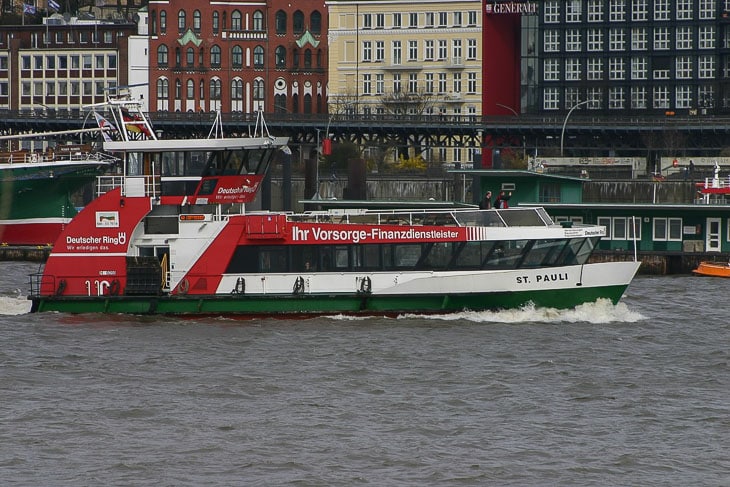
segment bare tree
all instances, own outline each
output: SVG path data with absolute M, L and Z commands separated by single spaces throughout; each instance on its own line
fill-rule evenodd
M 395 115 L 422 115 L 426 113 L 435 105 L 435 101 L 433 95 L 422 90 L 414 92 L 395 91 L 383 94 L 381 98 L 382 105 L 386 112 Z
M 341 94 L 336 94 L 330 93 L 328 97 L 328 113 L 331 115 L 343 115 L 354 114 L 358 112 L 358 97 L 356 93 L 349 89 Z

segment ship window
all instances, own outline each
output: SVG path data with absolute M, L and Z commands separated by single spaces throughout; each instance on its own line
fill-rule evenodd
M 523 253 L 528 249 L 529 240 L 519 240 L 517 241 L 497 242 L 494 246 L 485 263 L 485 267 L 508 268 L 513 268 L 517 266 L 517 263 L 521 261 Z
M 261 272 L 273 272 L 275 273 L 288 271 L 287 264 L 286 247 L 281 246 L 277 247 L 261 247 L 259 254 L 259 268 Z
M 520 267 L 530 267 L 551 266 L 555 264 L 563 249 L 567 245 L 567 240 L 537 240 L 533 245 L 522 263 Z
M 258 247 L 250 246 L 238 246 L 235 251 L 226 269 L 226 273 L 253 273 L 257 272 L 258 254 Z
M 439 242 L 427 245 L 427 249 L 419 264 L 419 268 L 423 268 L 431 270 L 443 270 L 447 268 L 451 260 L 453 252 L 453 243 L 447 242 Z
M 462 269 L 479 269 L 483 260 L 489 253 L 492 248 L 493 244 L 492 242 L 468 242 L 462 246 L 455 260 L 455 267 Z

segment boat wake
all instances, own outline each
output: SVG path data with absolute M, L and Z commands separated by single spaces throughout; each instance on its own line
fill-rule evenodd
M 31 302 L 25 296 L 21 296 L 19 290 L 17 296 L 0 296 L 0 315 L 19 315 L 29 313 L 31 309 Z
M 631 310 L 622 302 L 615 305 L 608 299 L 598 299 L 597 301 L 583 304 L 571 309 L 541 308 L 530 304 L 517 309 L 494 311 L 465 311 L 456 313 L 431 315 L 411 314 L 400 315 L 398 319 L 421 318 L 448 321 L 464 320 L 479 323 L 518 323 L 533 322 L 546 323 L 572 323 L 585 322 L 593 324 L 616 323 L 632 323 L 647 319 L 643 314 Z

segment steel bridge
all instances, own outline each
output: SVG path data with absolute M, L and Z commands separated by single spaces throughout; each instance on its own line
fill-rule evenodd
M 567 118 L 562 113 L 554 116 L 534 115 L 504 116 L 464 116 L 320 115 L 268 113 L 264 116 L 270 133 L 289 137 L 294 145 L 312 145 L 328 135 L 334 142 L 351 141 L 361 146 L 420 147 L 479 147 L 495 149 L 509 147 L 558 155 L 562 145 L 566 156 L 587 156 L 592 155 L 637 156 L 682 154 L 690 156 L 716 156 L 725 148 L 730 146 L 730 118 L 709 115 L 688 116 L 634 117 L 589 116 L 577 113 Z M 32 132 L 45 132 L 88 128 L 96 124 L 92 115 L 75 110 L 0 110 L 0 131 L 5 135 Z M 166 138 L 181 138 L 196 135 L 207 135 L 215 119 L 215 112 L 150 112 L 149 118 L 156 130 Z M 239 135 L 252 132 L 256 122 L 256 114 L 222 113 L 224 135 Z

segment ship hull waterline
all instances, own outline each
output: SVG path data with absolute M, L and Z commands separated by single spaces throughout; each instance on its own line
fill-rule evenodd
M 33 298 L 33 312 L 96 313 L 183 315 L 233 315 L 242 317 L 348 315 L 395 315 L 409 313 L 424 314 L 513 309 L 532 304 L 538 307 L 567 309 L 602 299 L 608 299 L 614 304 L 618 303 L 629 284 L 618 284 L 605 286 L 522 291 L 492 292 L 460 294 L 378 295 L 359 293 L 335 294 L 250 295 L 146 296 L 60 297 L 49 296 Z

